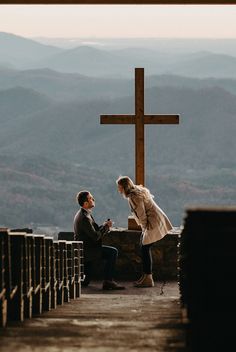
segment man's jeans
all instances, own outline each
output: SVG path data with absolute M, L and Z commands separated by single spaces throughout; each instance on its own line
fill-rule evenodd
M 111 281 L 113 280 L 113 276 L 114 276 L 116 260 L 118 255 L 118 251 L 116 248 L 109 246 L 102 245 L 102 257 L 105 262 L 104 273 L 104 280 Z
M 102 245 L 102 258 L 105 262 L 104 271 L 104 277 L 103 275 L 104 280 L 111 281 L 113 280 L 113 278 L 115 270 L 116 261 L 118 254 L 118 250 L 114 247 Z M 87 286 L 90 282 L 92 274 L 92 267 L 93 263 L 91 260 L 90 262 L 86 262 L 84 267 L 85 273 L 85 279 L 83 283 L 82 284 L 83 286 Z

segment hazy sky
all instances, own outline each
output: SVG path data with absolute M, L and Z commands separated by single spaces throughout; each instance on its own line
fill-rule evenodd
M 223 38 L 227 37 L 232 38 L 236 38 L 236 5 L 135 5 L 16 5 L 0 5 L 0 31 L 12 33 L 28 37 L 40 36 L 55 37 L 173 37 L 188 37 Z

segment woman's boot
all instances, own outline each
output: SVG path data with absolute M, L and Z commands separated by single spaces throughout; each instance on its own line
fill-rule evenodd
M 133 282 L 133 284 L 134 286 L 141 282 L 144 278 L 145 275 L 147 275 L 143 273 L 140 278 L 136 281 Z
M 154 281 L 152 275 L 153 274 L 145 274 L 143 279 L 138 283 L 134 286 L 137 287 L 141 287 L 139 288 L 146 287 L 154 287 Z

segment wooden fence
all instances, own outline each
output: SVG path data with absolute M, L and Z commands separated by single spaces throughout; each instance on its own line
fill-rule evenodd
M 60 240 L 56 241 L 51 237 L 45 235 L 35 234 L 25 229 L 17 229 L 13 230 L 6 228 L 0 228 L 0 327 L 6 327 L 8 322 L 12 320 L 24 321 L 24 319 L 33 317 L 45 311 L 48 311 L 73 299 L 79 298 L 81 294 L 81 282 L 84 278 L 83 265 L 83 241 L 73 241 Z

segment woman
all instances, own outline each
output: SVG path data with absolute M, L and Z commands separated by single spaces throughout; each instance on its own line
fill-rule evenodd
M 116 181 L 119 192 L 127 199 L 132 212 L 135 219 L 142 229 L 141 240 L 140 239 L 143 270 L 143 273 L 139 280 L 133 284 L 137 287 L 153 287 L 154 283 L 152 275 L 152 257 L 151 248 L 154 243 L 164 237 L 173 227 L 167 216 L 153 200 L 153 195 L 151 195 L 149 190 L 141 185 L 135 185 L 131 179 L 127 176 L 120 176 Z

